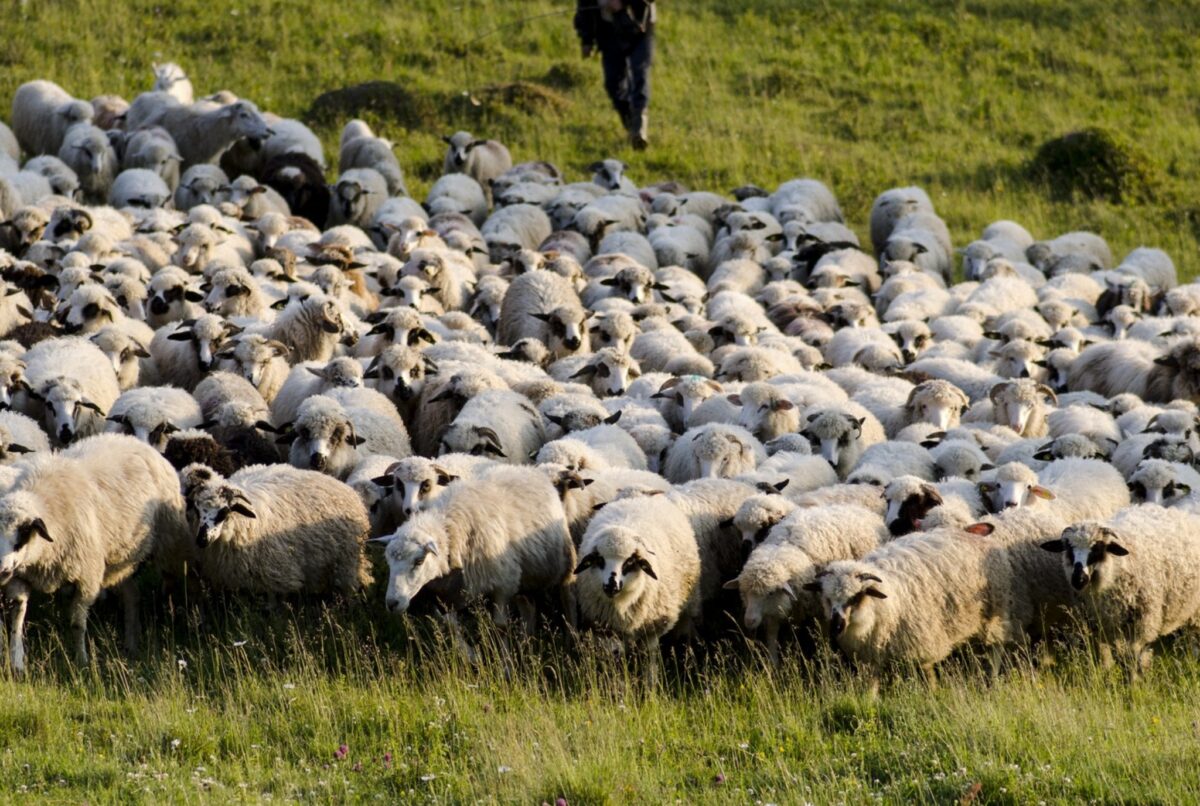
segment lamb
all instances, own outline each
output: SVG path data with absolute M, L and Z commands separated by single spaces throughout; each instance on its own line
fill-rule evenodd
M 839 505 L 825 508 L 793 511 L 771 530 L 767 540 L 752 551 L 738 576 L 725 583 L 724 588 L 739 591 L 744 607 L 744 624 L 753 631 L 765 623 L 768 654 L 773 663 L 779 663 L 778 635 L 780 624 L 786 620 L 801 622 L 819 616 L 819 606 L 805 587 L 812 584 L 819 567 L 824 563 L 860 558 L 886 541 L 889 537 L 880 520 L 874 513 L 852 505 Z
M 565 587 L 575 558 L 556 491 L 542 474 L 530 469 L 505 467 L 481 479 L 459 482 L 429 510 L 416 514 L 391 535 L 382 539 L 390 575 L 385 601 L 390 612 L 406 613 L 414 597 L 428 586 L 438 591 L 445 576 L 461 574 L 462 588 L 452 593 L 447 619 L 453 628 L 457 628 L 457 612 L 473 601 L 483 599 L 489 604 L 495 625 L 507 625 L 510 607 L 515 601 L 521 611 L 527 632 L 533 630 L 535 613 L 526 595 L 560 589 L 569 612 L 573 610 Z M 519 504 L 508 496 L 507 491 L 519 488 L 528 494 Z
M 499 461 L 510 464 L 527 464 L 545 442 L 545 431 L 540 414 L 522 395 L 506 390 L 496 389 L 481 392 L 468 400 L 440 438 L 439 455 L 450 453 L 464 453 L 479 456 L 490 456 Z
M 756 547 L 764 542 L 773 528 L 798 508 L 792 500 L 774 491 L 750 496 L 742 502 L 732 519 L 723 525 L 734 528 L 742 536 L 742 552 L 744 558 L 748 558 Z
M 68 129 L 77 124 L 90 122 L 95 114 L 90 103 L 73 97 L 53 82 L 42 80 L 34 80 L 21 85 L 14 94 L 12 105 L 12 131 L 22 150 L 29 155 L 58 154 Z
M 78 176 L 75 171 L 62 160 L 55 156 L 47 155 L 30 158 L 22 167 L 22 172 L 26 172 L 40 175 L 46 179 L 53 194 L 73 200 L 77 200 L 80 185 Z
M 160 452 L 165 447 L 168 437 L 175 431 L 200 427 L 203 417 L 199 403 L 184 390 L 171 387 L 160 387 L 146 386 L 125 391 L 112 405 L 107 416 L 107 431 L 111 433 L 124 433 L 150 445 Z
M 582 539 L 574 582 L 581 612 L 588 621 L 616 632 L 626 643 L 638 646 L 649 655 L 657 657 L 658 640 L 669 633 L 688 635 L 701 615 L 700 583 L 701 563 L 697 542 L 687 517 L 665 496 L 630 497 L 607 504 L 591 521 Z
M 24 623 L 31 589 L 51 594 L 66 583 L 76 588 L 70 609 L 71 647 L 77 663 L 87 663 L 86 621 L 91 606 L 104 589 L 119 587 L 125 606 L 125 648 L 136 653 L 139 632 L 135 592 L 130 575 L 160 546 L 185 539 L 187 527 L 183 503 L 173 468 L 151 448 L 129 437 L 100 436 L 85 440 L 60 454 L 41 453 L 27 459 L 15 481 L 0 501 L 0 582 L 13 606 L 9 635 L 10 664 L 17 673 L 25 672 Z
M 27 413 L 44 416 L 48 432 L 63 446 L 81 437 L 93 435 L 103 430 L 105 416 L 120 394 L 119 385 L 111 363 L 100 349 L 89 341 L 79 338 L 58 338 L 40 342 L 25 352 L 25 382 L 35 403 Z
M 815 447 L 819 446 L 822 457 L 837 470 L 839 478 L 845 479 L 867 447 L 885 441 L 884 431 L 878 420 L 860 405 L 850 402 L 831 407 L 815 408 L 807 412 L 803 432 L 813 443 Z
M 457 173 L 467 174 L 481 186 L 490 202 L 492 181 L 513 167 L 511 154 L 503 144 L 495 140 L 479 140 L 466 131 L 460 131 L 442 138 L 448 147 L 443 168 L 444 174 Z
M 764 447 L 751 433 L 738 426 L 714 423 L 689 429 L 669 449 L 662 474 L 675 485 L 701 478 L 730 478 L 751 471 L 766 458 Z
M 585 206 L 576 213 L 569 227 L 587 238 L 593 251 L 608 232 L 622 230 L 639 232 L 644 229 L 645 219 L 645 212 L 639 199 L 616 194 L 599 197 Z
M 367 513 L 355 492 L 345 484 L 322 474 L 281 465 L 248 467 L 225 479 L 207 468 L 190 466 L 181 475 L 195 469 L 206 475 L 202 484 L 188 492 L 187 504 L 197 515 L 198 565 L 202 575 L 213 585 L 228 590 L 275 595 L 336 592 L 348 596 L 371 584 L 370 567 L 362 551 L 370 530 Z
M 271 409 L 261 395 L 247 379 L 229 372 L 218 371 L 208 374 L 194 389 L 193 396 L 200 407 L 203 422 L 209 424 L 215 435 L 224 439 L 225 422 L 237 419 L 238 425 L 260 427 L 273 431 Z
M 365 376 L 361 363 L 353 358 L 341 357 L 324 364 L 320 362 L 303 362 L 292 367 L 284 383 L 270 405 L 271 417 L 275 422 L 284 423 L 293 421 L 301 404 L 311 396 L 324 393 L 335 388 L 350 388 L 362 386 Z
M 1062 554 L 1063 572 L 1080 596 L 1084 616 L 1096 630 L 1103 662 L 1111 666 L 1114 648 L 1122 655 L 1133 681 L 1147 668 L 1153 656 L 1149 644 L 1185 626 L 1200 626 L 1200 550 L 1194 537 L 1198 525 L 1194 517 L 1178 510 L 1146 505 L 1124 510 L 1108 521 L 1089 520 L 1076 523 L 1064 530 L 1060 539 L 1043 542 L 1042 549 Z
M 293 437 L 288 460 L 295 467 L 315 470 L 344 480 L 365 455 L 379 454 L 402 458 L 412 454 L 409 438 L 403 422 L 387 400 L 379 396 L 386 407 L 363 405 L 366 401 L 343 397 L 339 392 L 372 392 L 364 389 L 332 390 L 328 393 L 310 397 L 301 404 L 288 437 Z
M 740 424 L 762 442 L 768 442 L 784 434 L 799 431 L 799 410 L 780 387 L 765 383 L 759 382 L 746 385 L 740 393 L 730 396 L 730 402 L 741 407 Z
M 109 192 L 119 168 L 117 156 L 104 132 L 89 123 L 80 123 L 68 128 L 57 155 L 78 177 L 80 190 L 85 200 L 94 203 L 108 202 Z

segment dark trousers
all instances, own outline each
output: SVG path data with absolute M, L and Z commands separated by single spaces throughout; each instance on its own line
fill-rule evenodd
M 605 87 L 615 109 L 624 120 L 639 118 L 648 106 L 650 89 L 649 73 L 653 58 L 654 42 L 653 32 L 630 39 L 602 38 L 598 43 L 602 59 Z

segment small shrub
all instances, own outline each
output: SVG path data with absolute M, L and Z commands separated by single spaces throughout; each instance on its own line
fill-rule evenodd
M 1095 127 L 1069 133 L 1044 143 L 1029 165 L 1032 176 L 1048 184 L 1053 195 L 1068 200 L 1079 196 L 1106 200 L 1119 204 L 1134 204 L 1152 201 L 1162 192 L 1161 168 L 1131 140 L 1122 134 L 1104 128 Z

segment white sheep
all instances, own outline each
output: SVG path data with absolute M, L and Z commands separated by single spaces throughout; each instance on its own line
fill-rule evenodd
M 545 442 L 545 431 L 541 416 L 528 400 L 519 394 L 507 390 L 495 389 L 481 392 L 468 400 L 439 439 L 438 454 L 463 453 L 478 456 L 488 456 L 508 464 L 527 464 Z
M 106 418 L 108 432 L 128 434 L 162 451 L 170 435 L 176 431 L 200 427 L 204 419 L 199 402 L 186 391 L 172 387 L 143 386 L 126 391 L 113 403 Z
M 407 432 L 401 419 L 388 399 L 373 390 L 339 388 L 307 399 L 300 406 L 291 429 L 292 440 L 289 456 L 290 463 L 295 467 L 315 470 L 344 480 L 365 455 L 379 454 L 402 458 L 412 453 Z M 369 401 L 360 399 L 363 393 L 374 395 L 382 402 L 372 405 Z
M 197 516 L 196 544 L 199 549 L 197 563 L 204 578 L 219 588 L 272 595 L 333 592 L 350 595 L 371 583 L 370 568 L 362 550 L 369 533 L 369 520 L 360 499 L 350 487 L 325 475 L 281 465 L 247 467 L 226 479 L 207 468 L 200 468 L 204 481 L 187 493 L 188 506 Z M 184 469 L 183 474 L 199 469 L 194 465 Z
M 663 495 L 631 497 L 609 503 L 592 519 L 582 539 L 574 582 L 581 612 L 588 621 L 615 631 L 622 639 L 657 658 L 658 640 L 672 631 L 685 636 L 693 630 L 701 614 L 700 584 L 701 564 L 696 539 L 686 516 Z
M 68 130 L 74 125 L 91 121 L 95 113 L 90 103 L 73 97 L 52 81 L 36 80 L 20 85 L 14 94 L 12 104 L 12 131 L 22 150 L 29 155 L 57 154 Z
M 751 471 L 766 458 L 764 447 L 752 434 L 739 426 L 713 423 L 688 430 L 670 447 L 663 470 L 663 474 L 670 482 L 678 484 L 700 478 L 730 478 Z
M 384 542 L 389 579 L 385 600 L 390 612 L 406 613 L 413 599 L 424 587 L 454 572 L 462 573 L 462 594 L 451 606 L 455 611 L 474 600 L 487 600 L 495 623 L 502 626 L 508 623 L 510 605 L 516 601 L 531 630 L 531 602 L 523 596 L 561 589 L 569 579 L 575 556 L 558 493 L 543 474 L 530 468 L 503 467 L 495 469 L 482 478 L 457 482 L 428 509 L 413 516 Z M 521 490 L 521 496 L 512 496 L 512 490 Z
M 511 154 L 503 144 L 495 140 L 481 140 L 464 131 L 460 131 L 442 138 L 448 147 L 443 166 L 443 173 L 464 173 L 476 181 L 483 189 L 489 200 L 491 199 L 491 182 L 513 167 Z
M 1200 626 L 1200 548 L 1194 538 L 1198 523 L 1191 514 L 1150 504 L 1124 510 L 1108 521 L 1086 520 L 1066 528 L 1059 539 L 1043 542 L 1044 550 L 1061 553 L 1063 572 L 1080 595 L 1084 617 L 1097 631 L 1103 660 L 1111 664 L 1114 648 L 1122 655 L 1133 680 L 1148 666 L 1153 654 L 1149 644 L 1185 626 Z
M 75 588 L 70 608 L 71 648 L 77 662 L 87 663 L 86 621 L 91 606 L 103 590 L 119 586 L 125 606 L 125 649 L 136 652 L 139 631 L 136 598 L 130 575 L 161 546 L 186 539 L 187 525 L 177 479 L 171 466 L 151 448 L 126 436 L 105 435 L 84 440 L 59 454 L 38 453 L 26 461 L 12 486 L 0 500 L 0 584 L 5 585 L 5 596 L 14 603 L 9 630 L 9 651 L 13 670 L 23 673 L 25 666 L 23 631 L 30 590 L 52 593 L 67 583 Z
M 93 435 L 103 430 L 105 416 L 120 394 L 119 385 L 111 362 L 97 346 L 85 339 L 70 337 L 45 340 L 35 345 L 24 355 L 26 384 L 33 399 L 27 412 L 30 416 L 43 417 L 48 431 L 62 446 L 80 437 Z

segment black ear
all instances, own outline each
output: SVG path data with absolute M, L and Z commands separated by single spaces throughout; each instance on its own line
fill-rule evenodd
M 1179 369 L 1179 365 L 1177 359 L 1173 356 L 1168 355 L 1154 359 L 1154 364 L 1172 369 Z
M 622 412 L 619 410 L 602 421 L 606 424 L 614 425 L 621 419 Z
M 1066 545 L 1064 541 L 1060 539 L 1047 541 L 1040 544 L 1040 547 L 1044 550 L 1057 553 L 1065 550 Z
M 810 592 L 820 592 L 822 586 L 821 582 L 817 581 L 813 581 L 807 583 L 803 585 L 803 589 Z
M 256 518 L 256 514 L 249 507 L 244 504 L 239 502 L 236 502 L 231 505 L 230 510 L 243 516 L 252 519 Z
M 380 487 L 389 488 L 394 487 L 395 479 L 392 475 L 383 475 L 371 479 L 372 483 Z
M 177 330 L 166 337 L 168 340 L 183 341 L 191 340 L 193 336 L 191 332 L 186 330 Z
M 649 561 L 644 558 L 638 558 L 637 565 L 639 569 L 653 579 L 657 580 L 658 578 Z
M 885 599 L 888 597 L 876 588 L 872 587 L 863 589 L 862 591 L 865 595 L 880 599 Z
M 32 520 L 22 525 L 19 529 L 20 535 L 25 538 L 25 543 L 33 533 L 39 535 L 48 542 L 54 542 L 49 534 L 46 526 L 43 520 L 39 517 Z
M 601 567 L 603 563 L 601 556 L 596 552 L 592 552 L 583 558 L 574 570 L 574 574 L 577 575 L 590 568 L 595 567 Z
M 719 522 L 719 527 L 723 529 L 727 529 L 733 527 L 734 523 L 734 519 L 732 517 L 723 520 Z
M 1119 544 L 1111 541 L 1106 544 L 1106 549 L 1107 553 L 1117 556 L 1127 556 L 1130 552 Z
M 184 296 L 186 300 L 192 302 L 200 302 L 204 300 L 204 295 L 198 291 L 192 290 L 186 290 Z

